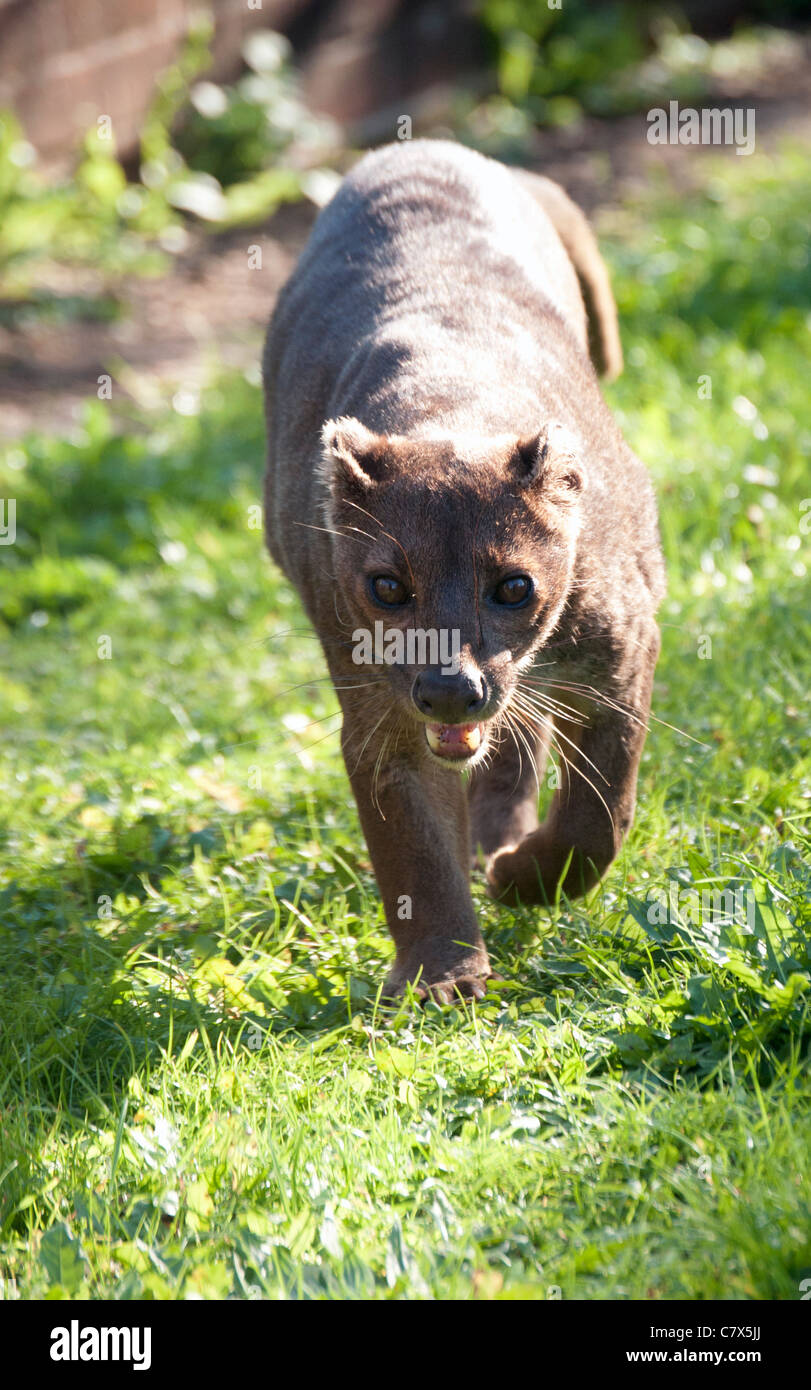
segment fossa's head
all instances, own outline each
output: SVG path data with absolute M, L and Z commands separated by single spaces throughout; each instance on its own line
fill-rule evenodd
M 576 442 L 561 426 L 548 421 L 530 438 L 426 438 L 374 434 L 354 418 L 327 422 L 323 432 L 323 475 L 327 486 L 326 523 L 332 533 L 336 607 L 359 667 L 373 662 L 385 675 L 402 720 L 423 727 L 427 753 L 446 765 L 470 767 L 484 756 L 493 731 L 508 708 L 520 674 L 554 630 L 570 590 L 585 478 Z

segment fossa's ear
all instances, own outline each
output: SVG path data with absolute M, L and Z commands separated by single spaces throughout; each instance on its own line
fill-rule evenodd
M 512 463 L 513 475 L 521 486 L 534 488 L 544 497 L 561 505 L 574 505 L 586 486 L 586 474 L 579 457 L 579 442 L 562 424 L 552 421 L 542 427 L 537 434 L 518 440 Z
M 367 491 L 390 475 L 392 460 L 391 444 L 386 436 L 373 433 L 359 421 L 351 417 L 342 417 L 334 420 L 327 421 L 322 430 L 323 457 L 322 471 L 335 498 L 346 492 Z

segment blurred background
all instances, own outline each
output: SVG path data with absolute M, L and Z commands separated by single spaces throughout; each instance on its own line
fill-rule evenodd
M 756 108 L 759 149 L 783 132 L 808 134 L 810 6 L 803 0 L 702 0 L 677 6 L 569 0 L 559 8 L 539 0 L 217 0 L 205 10 L 187 0 L 124 0 L 113 8 L 99 0 L 0 0 L 0 437 L 14 437 L 31 426 L 68 427 L 104 372 L 116 378 L 116 399 L 148 406 L 180 381 L 192 395 L 215 359 L 240 368 L 255 363 L 261 330 L 311 222 L 360 148 L 406 135 L 446 135 L 556 176 L 592 215 L 665 162 L 672 178 L 690 180 L 697 149 L 647 144 L 645 111 L 673 99 L 689 105 L 726 104 Z

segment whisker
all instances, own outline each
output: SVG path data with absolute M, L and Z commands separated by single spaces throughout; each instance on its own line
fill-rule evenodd
M 536 752 L 531 746 L 521 726 L 521 720 L 519 712 L 515 713 L 515 723 L 513 733 L 519 737 L 527 752 L 536 785 L 536 794 L 539 799 L 541 792 L 538 772 Z M 538 738 L 538 730 L 525 723 L 523 728 Z M 520 749 L 516 741 L 520 760 L 521 758 Z M 523 764 L 521 759 L 521 768 Z
M 567 690 L 571 693 L 604 705 L 608 708 L 633 719 L 648 732 L 649 725 L 632 706 L 605 695 L 592 686 L 575 682 L 547 682 L 552 687 Z M 710 751 L 710 745 L 696 738 L 677 726 L 673 725 L 650 712 L 648 719 L 678 734 L 706 750 Z
M 344 531 L 333 528 L 325 527 L 299 521 L 294 521 L 294 525 L 307 529 L 310 529 L 332 535 L 342 538 L 354 540 L 356 538 L 349 535 Z M 358 534 L 367 534 L 359 531 L 359 528 L 349 528 L 360 532 Z M 375 538 L 371 537 L 368 539 L 372 540 Z
M 519 769 L 513 789 L 514 792 L 520 782 L 523 770 L 523 759 L 520 745 L 511 721 L 505 711 L 505 720 L 506 726 L 511 735 L 519 757 Z
M 320 738 L 312 740 L 302 745 L 303 751 L 308 751 L 330 738 L 335 736 L 335 734 L 340 732 L 341 727 L 339 724 L 335 729 L 331 730 Z
M 345 690 L 366 688 L 373 685 L 377 685 L 386 684 L 385 678 L 379 677 L 356 683 L 340 683 L 334 682 L 335 690 Z
M 615 831 L 614 819 L 610 809 L 599 789 L 581 769 L 567 757 L 564 751 L 557 742 L 557 737 L 561 732 L 555 728 L 553 734 L 556 750 L 561 758 L 567 770 L 567 802 L 569 794 L 569 788 L 571 784 L 571 772 L 577 773 L 587 784 L 601 803 L 606 812 L 613 831 Z M 610 784 L 600 771 L 592 764 L 590 758 L 586 760 L 610 787 Z M 582 754 L 582 750 L 578 749 L 577 745 L 573 744 L 575 751 Z
M 390 711 L 386 708 L 381 716 L 369 732 L 362 746 L 355 765 L 350 775 L 354 775 L 357 771 L 366 748 L 374 734 L 386 718 Z
M 357 526 L 351 526 L 347 529 L 355 532 L 359 535 L 366 537 L 370 542 L 374 542 L 377 538 L 372 535 L 361 528 Z
M 562 739 L 572 747 L 573 750 L 583 758 L 600 778 L 604 781 L 607 786 L 610 786 L 610 782 L 579 745 L 566 735 L 557 725 L 553 723 L 556 736 Z M 548 722 L 546 716 L 544 716 L 544 722 Z
M 382 765 L 385 752 L 392 734 L 391 729 L 385 736 L 376 760 L 372 780 L 372 801 L 381 817 L 385 821 L 386 817 L 382 810 L 377 793 L 379 775 Z
M 533 689 L 531 693 L 519 685 L 515 688 L 517 694 L 531 705 L 539 700 L 543 702 L 542 706 L 535 706 L 544 709 L 548 712 L 557 713 L 566 718 L 569 723 L 587 726 L 589 721 L 581 716 L 581 712 L 570 706 L 547 695 L 542 691 Z
M 408 568 L 412 591 L 412 593 L 416 591 L 416 585 L 413 572 L 409 558 L 405 549 L 401 542 L 394 536 L 383 528 L 382 522 L 376 517 L 358 504 L 350 501 L 348 504 L 366 515 L 378 525 L 381 529 L 382 534 L 392 541 L 401 550 Z
M 607 708 L 626 715 L 647 728 L 639 712 L 625 702 L 618 701 L 593 687 L 582 683 L 544 680 L 536 689 L 541 690 L 545 688 L 562 689 L 570 693 L 603 705 Z
M 280 691 L 272 691 L 268 693 L 268 700 L 273 701 L 280 700 L 293 693 L 306 687 L 319 685 L 329 681 L 335 689 L 353 689 L 368 685 L 380 684 L 385 683 L 385 679 L 381 677 L 373 678 L 367 681 L 360 682 L 356 685 L 345 685 L 334 682 L 328 673 L 327 675 L 320 677 L 311 677 L 297 684 Z
M 542 651 L 553 650 L 568 646 L 575 647 L 580 643 L 585 641 L 602 639 L 606 638 L 606 628 L 597 628 L 581 632 L 572 632 L 556 641 L 548 641 L 543 644 Z M 624 640 L 641 649 L 647 650 L 647 644 L 641 639 L 632 637 L 626 634 Z

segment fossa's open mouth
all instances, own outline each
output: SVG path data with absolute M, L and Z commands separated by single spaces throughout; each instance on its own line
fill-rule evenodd
M 457 724 L 436 724 L 426 724 L 426 739 L 431 752 L 437 757 L 450 762 L 463 762 L 472 758 L 481 746 L 484 727 L 483 723 Z

